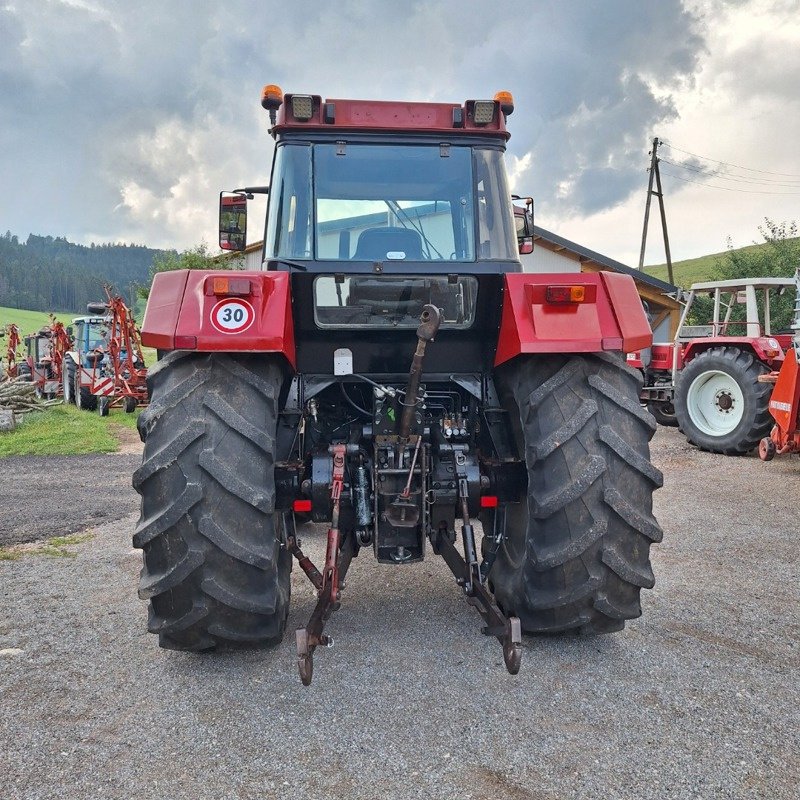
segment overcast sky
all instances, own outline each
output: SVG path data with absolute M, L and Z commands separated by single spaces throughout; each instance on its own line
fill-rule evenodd
M 476 0 L 302 2 L 187 0 L 0 0 L 0 228 L 25 237 L 30 233 L 60 235 L 77 242 L 123 241 L 180 249 L 216 240 L 217 191 L 267 181 L 273 146 L 258 96 L 264 83 L 323 96 L 458 102 L 510 89 L 516 100 L 507 160 L 515 191 L 535 197 L 537 224 L 634 266 L 638 260 L 651 139 L 665 139 L 663 171 L 670 237 L 675 260 L 725 249 L 728 236 L 738 246 L 756 239 L 762 218 L 800 221 L 800 0 L 531 0 L 499 4 Z M 647 263 L 664 261 L 657 216 L 652 218 Z

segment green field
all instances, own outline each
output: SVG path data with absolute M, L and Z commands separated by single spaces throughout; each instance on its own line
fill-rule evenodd
M 49 315 L 44 312 L 33 311 L 4 307 L 0 307 L 0 330 L 4 329 L 7 324 L 14 323 L 19 327 L 21 336 L 32 333 L 49 324 Z M 156 361 L 156 350 L 151 348 L 143 348 L 142 353 L 146 366 L 152 366 Z M 55 315 L 57 319 L 66 325 L 70 324 L 72 319 L 80 315 L 73 312 L 56 312 Z M 141 319 L 142 315 L 136 314 L 137 324 Z M 2 348 L 3 355 L 6 349 Z
M 719 253 L 711 254 L 681 261 L 673 262 L 673 268 L 674 284 L 686 289 L 693 283 L 714 280 L 715 276 L 715 269 L 718 263 L 726 258 L 728 251 L 724 251 Z M 665 281 L 669 281 L 666 263 L 657 265 L 645 266 L 643 272 Z M 755 251 L 769 246 L 768 242 L 735 249 L 735 252 L 746 252 Z
M 21 334 L 33 333 L 50 322 L 48 314 L 44 312 L 32 311 L 20 309 L 4 307 L 0 307 L 0 328 L 4 328 L 8 324 L 14 323 L 19 327 Z M 69 324 L 73 317 L 79 316 L 73 312 L 54 312 L 57 319 L 67 325 Z
M 129 428 L 135 428 L 138 413 L 128 414 L 113 408 L 108 417 L 102 417 L 96 412 L 82 411 L 73 406 L 56 405 L 39 412 L 26 414 L 21 424 L 13 431 L 0 434 L 0 457 L 26 455 L 76 455 L 92 453 L 108 453 L 118 451 L 121 442 L 114 434 L 114 425 L 123 425 Z

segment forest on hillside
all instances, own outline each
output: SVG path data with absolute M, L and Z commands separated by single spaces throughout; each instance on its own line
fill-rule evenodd
M 115 244 L 93 244 L 86 246 L 72 243 L 61 237 L 29 235 L 24 243 L 9 231 L 0 236 L 0 306 L 41 311 L 68 311 L 78 313 L 84 312 L 88 302 L 104 299 L 103 284 L 109 284 L 131 304 L 135 304 L 137 287 L 149 283 L 149 274 L 154 258 L 162 258 L 172 251 L 155 250 L 141 245 Z

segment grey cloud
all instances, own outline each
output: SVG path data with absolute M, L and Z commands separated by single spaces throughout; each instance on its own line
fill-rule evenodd
M 522 3 L 493 7 L 479 0 L 398 3 L 385 0 L 349 0 L 337 4 L 266 2 L 122 2 L 67 3 L 50 0 L 34 15 L 13 4 L 0 9 L 0 165 L 9 185 L 30 190 L 0 199 L 0 226 L 24 235 L 29 231 L 81 237 L 91 235 L 187 246 L 213 233 L 215 194 L 220 187 L 266 179 L 271 146 L 257 98 L 264 83 L 331 96 L 452 100 L 491 95 L 501 87 L 513 91 L 518 108 L 510 121 L 512 155 L 531 155 L 531 166 L 517 187 L 536 196 L 540 209 L 593 211 L 615 205 L 641 184 L 647 143 L 656 125 L 677 115 L 668 93 L 690 81 L 703 45 L 701 24 L 676 1 L 606 0 Z

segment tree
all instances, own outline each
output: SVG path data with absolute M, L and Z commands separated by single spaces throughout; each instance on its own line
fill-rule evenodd
M 168 251 L 154 257 L 149 271 L 148 282 L 146 286 L 138 286 L 137 291 L 140 297 L 147 299 L 156 273 L 185 269 L 196 270 L 225 270 L 244 269 L 244 257 L 242 253 L 222 253 L 215 256 L 211 256 L 207 243 L 203 242 L 198 245 L 179 254 L 175 251 Z
M 800 241 L 797 222 L 785 222 L 777 223 L 765 217 L 764 223 L 758 229 L 764 241 L 754 243 L 757 247 L 734 249 L 729 238 L 727 254 L 717 261 L 711 276 L 711 280 L 732 280 L 746 278 L 777 277 L 792 278 L 800 264 Z M 789 331 L 793 317 L 795 291 L 788 290 L 781 295 L 771 291 L 770 304 L 772 333 Z M 713 315 L 713 303 L 710 298 L 698 297 L 692 313 L 691 324 L 707 324 Z M 745 304 L 736 304 L 731 315 L 731 321 L 742 322 L 747 318 Z M 763 321 L 763 302 L 760 291 L 758 301 L 760 317 Z M 733 331 L 744 330 L 739 325 Z

